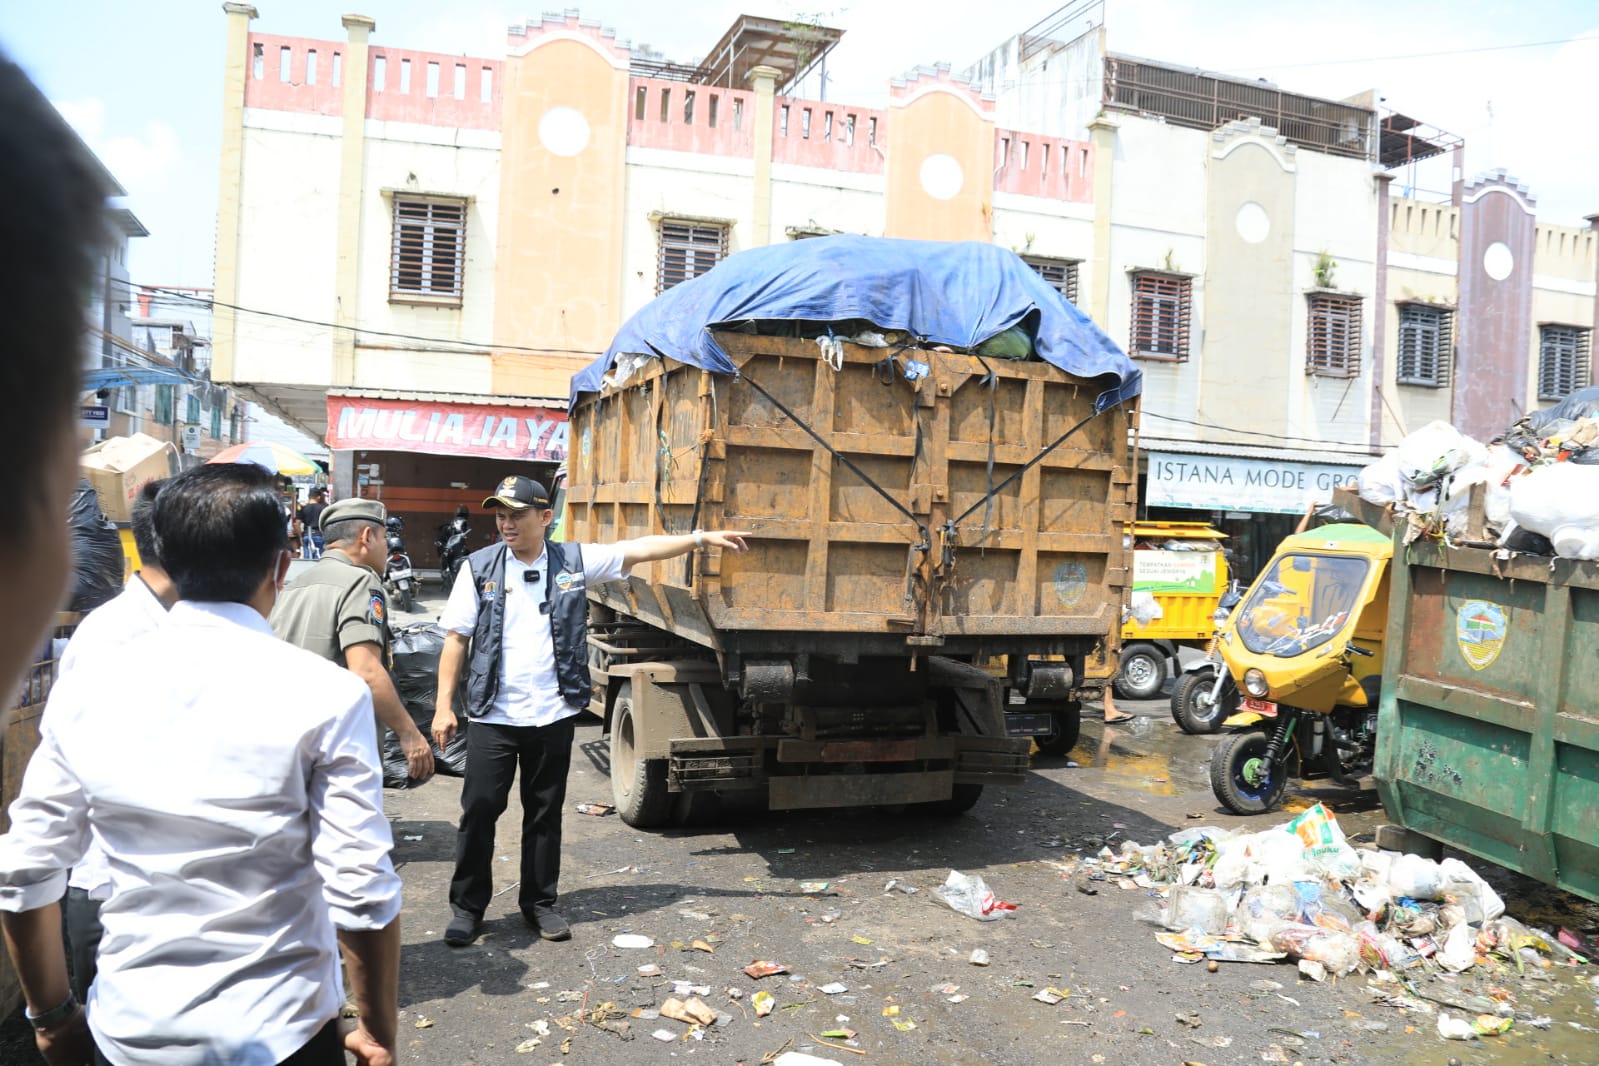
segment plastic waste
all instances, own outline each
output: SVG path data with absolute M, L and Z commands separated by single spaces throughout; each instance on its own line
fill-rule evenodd
M 1220 891 L 1179 884 L 1171 889 L 1168 899 L 1167 914 L 1163 924 L 1169 930 L 1184 931 L 1196 928 L 1210 934 L 1219 935 L 1227 929 L 1231 898 Z
M 1346 933 L 1317 929 L 1316 934 L 1304 940 L 1299 957 L 1321 963 L 1331 973 L 1342 975 L 1354 972 L 1360 964 L 1360 946 L 1355 938 Z
M 614 947 L 626 949 L 644 949 L 654 946 L 654 941 L 649 937 L 639 934 L 618 934 L 611 940 Z
M 1445 1012 L 1440 1012 L 1437 1025 L 1440 1038 L 1457 1040 L 1472 1040 L 1485 1035 L 1501 1035 L 1510 1029 L 1514 1023 L 1512 1018 L 1483 1014 L 1473 1019 L 1453 1016 Z
M 1504 915 L 1505 907 L 1503 900 L 1491 886 L 1467 864 L 1455 858 L 1446 858 L 1439 864 L 1440 872 L 1444 878 L 1443 895 L 1453 900 L 1462 908 L 1467 922 L 1475 925 Z
M 979 948 L 973 950 L 969 958 L 969 962 L 973 965 L 983 967 L 990 965 L 990 958 L 987 951 Z
M 1476 959 L 1475 944 L 1475 936 L 1470 926 L 1460 923 L 1450 929 L 1441 948 L 1436 955 L 1436 959 L 1442 967 L 1451 972 L 1462 972 L 1474 965 Z
M 1163 609 L 1150 592 L 1145 590 L 1134 591 L 1131 597 L 1129 607 L 1129 618 L 1139 626 L 1146 626 L 1163 616 Z
M 1390 452 L 1362 469 L 1358 477 L 1358 494 L 1363 500 L 1381 506 L 1397 503 L 1405 499 L 1406 487 L 1400 475 L 1397 454 Z
M 390 674 L 402 703 L 424 737 L 430 737 L 438 682 L 438 665 L 445 639 L 445 631 L 436 624 L 406 627 L 396 632 L 391 650 L 392 662 Z M 466 720 L 459 717 L 456 737 L 443 750 L 430 742 L 437 773 L 448 776 L 464 776 L 467 761 Z M 382 755 L 384 787 L 403 788 L 408 786 L 407 763 L 396 733 L 385 728 Z M 465 702 L 458 693 L 454 706 L 465 706 Z
M 1391 893 L 1395 898 L 1408 897 L 1417 900 L 1435 900 L 1439 898 L 1444 882 L 1444 876 L 1437 863 L 1419 855 L 1403 854 L 1396 857 L 1389 871 L 1388 882 Z
M 958 912 L 981 921 L 999 920 L 1016 909 L 1015 905 L 999 900 L 981 877 L 951 870 L 944 884 L 935 890 L 940 899 Z
M 1599 468 L 1568 463 L 1556 463 L 1537 468 L 1512 482 L 1509 513 L 1519 527 L 1547 537 L 1558 557 L 1590 560 L 1599 559 Z
M 1398 445 L 1395 452 L 1399 475 L 1415 488 L 1429 486 L 1474 461 L 1484 458 L 1486 451 L 1483 445 L 1462 434 L 1448 422 L 1434 421 L 1406 436 Z
M 1353 876 L 1362 868 L 1358 853 L 1347 844 L 1345 837 L 1334 815 L 1319 802 L 1292 820 L 1287 827 L 1305 844 L 1304 858 L 1312 865 L 1332 877 L 1343 878 Z
M 824 1058 L 800 1052 L 787 1051 L 777 1057 L 773 1062 L 773 1066 L 840 1066 L 838 1060 Z

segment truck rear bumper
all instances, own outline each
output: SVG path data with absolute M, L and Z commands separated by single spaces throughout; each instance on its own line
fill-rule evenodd
M 788 809 L 935 801 L 951 797 L 954 784 L 1020 785 L 1027 770 L 1031 739 L 961 735 L 883 740 L 808 741 L 779 737 L 690 738 L 672 740 L 668 766 L 668 786 L 672 792 L 767 789 L 773 808 Z

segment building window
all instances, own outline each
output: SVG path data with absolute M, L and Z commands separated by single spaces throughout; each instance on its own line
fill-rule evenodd
M 1079 261 L 1023 256 L 1024 261 L 1073 305 L 1077 305 Z
M 153 419 L 156 424 L 165 425 L 171 425 L 174 420 L 174 397 L 175 387 L 170 385 L 157 385 L 155 389 Z
M 464 260 L 464 230 L 467 205 L 464 200 L 407 198 L 395 196 L 393 206 L 390 302 L 428 303 L 461 306 Z
M 1397 381 L 1401 384 L 1443 388 L 1449 384 L 1453 358 L 1453 310 L 1418 304 L 1399 304 Z
M 1130 356 L 1185 362 L 1189 356 L 1191 305 L 1191 278 L 1152 272 L 1134 273 L 1132 281 L 1131 337 Z
M 1587 387 L 1590 381 L 1590 369 L 1591 329 L 1566 325 L 1545 324 L 1539 327 L 1540 340 L 1539 381 L 1538 397 L 1540 401 L 1553 401 L 1563 399 L 1578 390 Z
M 1308 298 L 1308 317 L 1306 373 L 1339 377 L 1354 377 L 1360 373 L 1361 321 L 1361 302 L 1358 297 L 1313 292 Z
M 213 405 L 211 409 L 210 430 L 210 435 L 213 440 L 222 440 L 222 421 L 223 409 L 222 404 L 218 403 Z
M 682 220 L 662 219 L 659 224 L 658 271 L 656 293 L 660 294 L 678 284 L 706 273 L 727 255 L 728 228 L 725 224 L 691 222 Z
M 201 405 L 199 397 L 191 393 L 187 398 L 186 403 L 186 412 L 185 423 L 197 425 L 200 421 L 201 417 Z

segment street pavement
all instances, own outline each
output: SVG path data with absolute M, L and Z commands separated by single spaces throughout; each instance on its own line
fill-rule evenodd
M 542 943 L 516 912 L 519 810 L 515 794 L 500 824 L 495 895 L 479 942 L 461 949 L 442 943 L 461 782 L 447 777 L 385 795 L 404 892 L 400 1057 L 410 1063 L 636 1064 L 681 1061 L 756 1065 L 785 1048 L 848 1064 L 1049 1064 L 1410 1063 L 1593 1063 L 1599 1023 L 1592 968 L 1421 978 L 1417 990 L 1447 999 L 1504 988 L 1530 1012 L 1554 1018 L 1551 1030 L 1518 1027 L 1481 1045 L 1441 1041 L 1435 1016 L 1375 1004 L 1363 976 L 1312 984 L 1288 964 L 1181 965 L 1155 939 L 1156 897 L 1088 879 L 1079 857 L 1128 839 L 1147 844 L 1194 826 L 1266 828 L 1323 799 L 1354 843 L 1368 844 L 1383 815 L 1373 793 L 1294 790 L 1282 815 L 1248 819 L 1227 815 L 1211 794 L 1206 770 L 1214 738 L 1185 736 L 1173 725 L 1165 699 L 1117 704 L 1137 720 L 1112 726 L 1090 719 L 1077 749 L 1065 758 L 1036 757 L 1024 786 L 987 791 L 972 812 L 949 819 L 890 809 L 774 813 L 722 811 L 705 821 L 658 831 L 633 830 L 614 816 L 577 813 L 579 803 L 609 803 L 608 742 L 592 717 L 578 728 L 567 802 L 561 908 L 574 925 L 571 942 Z M 1472 860 L 1506 896 L 1512 914 L 1534 924 L 1599 928 L 1599 908 Z M 951 870 L 977 874 L 1017 910 L 1006 920 L 982 923 L 948 910 L 933 892 Z M 674 996 L 674 982 L 686 982 L 724 1023 L 702 1028 L 649 1015 Z M 36 1063 L 18 1016 L 0 1030 L 0 1063 Z M 754 980 L 743 971 L 757 959 L 779 963 L 787 972 Z M 751 999 L 769 991 L 776 1009 L 759 1018 Z M 622 933 L 647 937 L 647 949 L 613 946 Z M 1033 998 L 1047 987 L 1066 995 L 1054 1005 Z M 976 948 L 988 952 L 986 967 L 969 961 Z M 422 617 L 443 605 L 430 598 Z

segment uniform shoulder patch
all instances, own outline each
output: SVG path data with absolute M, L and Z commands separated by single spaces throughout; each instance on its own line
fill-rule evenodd
M 373 592 L 369 604 L 369 619 L 373 624 L 381 626 L 385 624 L 386 618 L 386 604 L 382 593 Z

